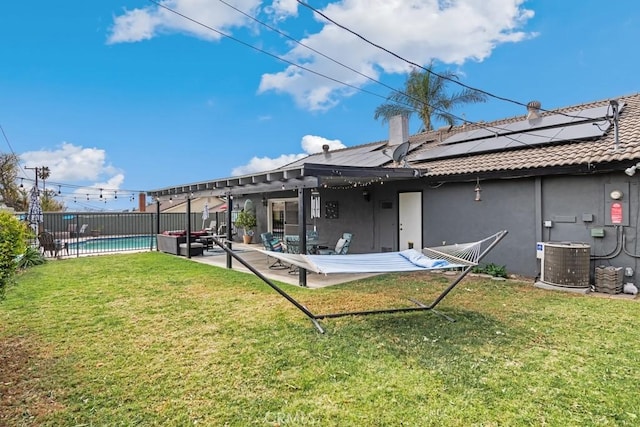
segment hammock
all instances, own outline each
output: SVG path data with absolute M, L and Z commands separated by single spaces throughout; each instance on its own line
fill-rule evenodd
M 456 269 L 462 270 L 448 287 L 444 290 L 428 305 L 414 299 L 410 299 L 417 307 L 411 307 L 319 314 L 315 314 L 284 291 L 214 236 L 214 242 L 242 264 L 300 310 L 309 318 L 321 334 L 324 330 L 317 320 L 345 316 L 430 310 L 452 321 L 453 319 L 435 310 L 436 305 L 466 276 L 468 272 L 506 236 L 508 231 L 504 230 L 476 242 L 427 248 L 423 248 L 422 252 L 415 250 L 394 252 L 342 255 L 308 255 L 284 253 L 255 249 L 271 256 L 310 271 L 323 274 L 340 273 L 383 273 Z
M 313 272 L 322 274 L 343 273 L 381 273 L 422 271 L 426 270 L 462 268 L 477 265 L 482 245 L 487 239 L 483 239 L 482 241 L 423 249 L 422 253 L 414 249 L 396 252 L 338 255 L 310 255 L 276 252 L 256 248 L 255 250 L 282 261 Z

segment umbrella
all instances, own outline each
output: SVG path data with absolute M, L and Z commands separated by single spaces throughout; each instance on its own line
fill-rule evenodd
M 204 229 L 206 220 L 209 218 L 209 208 L 208 203 L 205 202 L 203 209 L 202 216 L 202 229 Z
M 33 230 L 37 235 L 38 233 L 39 224 L 43 222 L 43 214 L 41 205 L 40 201 L 39 192 L 37 187 L 33 187 L 30 192 L 28 210 L 26 219 Z

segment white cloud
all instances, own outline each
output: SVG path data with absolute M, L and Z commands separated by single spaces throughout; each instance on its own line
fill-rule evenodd
M 452 64 L 461 64 L 468 60 L 482 61 L 489 56 L 494 48 L 501 43 L 520 41 L 532 35 L 519 30 L 533 15 L 532 11 L 521 8 L 523 0 L 462 0 L 451 2 L 432 0 L 413 1 L 399 0 L 347 0 L 328 4 L 322 12 L 335 21 L 390 51 L 419 64 L 426 65 L 433 59 Z M 404 73 L 410 70 L 410 65 L 386 52 L 370 45 L 353 35 L 328 22 L 320 31 L 307 37 L 301 42 L 372 78 L 378 79 L 381 73 Z M 318 77 L 290 65 L 284 71 L 263 75 L 259 91 L 264 92 L 271 90 L 290 94 L 299 106 L 311 110 L 326 110 L 336 105 L 341 97 L 349 95 L 352 91 L 339 83 Z M 359 87 L 367 83 L 368 79 L 354 73 L 299 45 L 295 45 L 285 56 L 289 60 L 340 81 Z
M 244 175 L 272 170 L 280 167 L 315 153 L 322 152 L 322 146 L 326 144 L 333 150 L 347 147 L 338 140 L 329 140 L 322 137 L 310 135 L 306 135 L 302 138 L 301 145 L 304 153 L 296 154 L 284 154 L 276 158 L 262 157 L 253 157 L 248 164 L 237 167 L 232 170 L 232 176 Z
M 301 145 L 305 153 L 309 154 L 313 154 L 323 152 L 323 145 L 329 145 L 329 150 L 334 150 L 341 149 L 347 147 L 339 140 L 329 140 L 319 136 L 305 135 L 302 139 Z
M 162 7 L 151 6 L 143 8 L 127 10 L 121 15 L 114 18 L 114 24 L 108 37 L 107 42 L 111 44 L 126 42 L 136 42 L 149 39 L 161 33 L 187 33 L 199 38 L 210 40 L 217 40 L 221 38 L 220 34 L 170 11 Z M 227 32 L 232 28 L 245 26 L 249 24 L 248 18 L 222 3 L 208 0 L 165 0 L 159 2 L 164 6 L 198 22 L 222 32 Z M 253 14 L 260 4 L 260 0 L 235 0 L 234 7 L 248 14 Z
M 283 154 L 276 158 L 262 157 L 255 157 L 251 158 L 248 164 L 234 168 L 231 173 L 234 176 L 243 175 L 271 170 L 287 164 L 306 156 L 303 154 Z
M 272 16 L 273 21 L 283 21 L 289 17 L 297 15 L 298 4 L 296 0 L 273 0 L 271 6 L 264 6 L 265 13 Z
M 124 183 L 124 176 L 119 170 L 108 163 L 105 150 L 96 148 L 86 148 L 65 142 L 55 149 L 25 152 L 19 156 L 25 167 L 34 167 L 47 166 L 50 170 L 50 181 L 84 186 L 88 182 L 87 187 L 106 188 L 117 190 Z M 77 194 L 86 194 L 86 189 L 77 190 Z
M 342 0 L 328 3 L 321 11 L 335 21 L 388 50 L 415 63 L 425 66 L 434 60 L 448 64 L 460 65 L 469 60 L 484 61 L 499 44 L 517 42 L 536 35 L 523 31 L 524 26 L 535 14 L 524 7 L 525 0 Z M 326 111 L 371 81 L 365 76 L 378 80 L 382 74 L 407 73 L 411 66 L 389 53 L 375 47 L 307 10 L 299 16 L 297 0 L 273 0 L 267 3 L 256 0 L 235 0 L 233 7 L 253 16 L 267 16 L 273 21 L 282 23 L 280 30 L 293 34 L 306 31 L 307 36 L 300 42 L 359 72 L 354 72 L 298 44 L 289 43 L 280 56 L 294 64 L 301 65 L 332 80 L 290 65 L 279 71 L 263 75 L 257 93 L 272 91 L 290 95 L 299 107 L 314 111 Z M 116 17 L 108 39 L 109 43 L 134 42 L 148 39 L 163 33 L 185 33 L 207 40 L 218 40 L 222 35 L 157 6 L 128 10 Z M 265 32 L 259 25 L 221 2 L 205 0 L 162 0 L 162 4 L 224 33 L 247 26 Z M 318 21 L 312 25 L 307 21 L 311 15 Z M 253 44 L 262 45 L 265 40 L 255 40 Z M 275 51 L 278 46 L 268 46 L 269 51 Z M 309 30 L 320 26 L 320 30 L 314 33 Z M 250 33 L 258 37 L 262 33 L 255 31 Z

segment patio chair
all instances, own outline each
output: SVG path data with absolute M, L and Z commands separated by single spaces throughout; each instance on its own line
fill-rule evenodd
M 353 235 L 352 233 L 348 233 L 344 232 L 342 236 L 337 242 L 334 249 L 319 249 L 318 252 L 319 255 L 343 255 L 347 254 Z
M 314 230 L 308 230 L 306 233 L 306 239 L 309 241 L 318 241 L 319 239 L 319 235 L 318 231 Z
M 296 254 L 300 254 L 300 242 L 298 236 L 285 236 L 285 245 L 287 253 Z M 299 271 L 299 267 L 292 264 L 289 269 L 290 269 L 289 274 L 297 274 Z
M 67 243 L 55 238 L 53 234 L 45 231 L 46 232 L 41 232 L 38 236 L 39 248 L 42 252 L 42 255 L 45 256 L 48 251 L 51 256 L 57 257 L 59 252 L 64 249 L 68 253 L 68 248 Z
M 273 252 L 284 252 L 284 247 L 281 239 L 274 237 L 272 233 L 266 232 L 261 234 L 261 239 L 265 250 Z M 267 263 L 269 269 L 283 269 L 290 267 L 286 265 L 280 260 L 278 259 L 269 265 L 271 257 L 267 256 Z

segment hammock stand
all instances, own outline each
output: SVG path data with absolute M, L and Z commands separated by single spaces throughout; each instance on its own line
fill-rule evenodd
M 422 253 L 431 259 L 447 261 L 448 265 L 430 268 L 417 266 L 390 270 L 383 270 L 384 266 L 368 271 L 383 273 L 453 269 L 463 269 L 450 284 L 429 305 L 413 299 L 408 299 L 417 306 L 411 307 L 315 314 L 283 290 L 237 254 L 227 247 L 225 243 L 217 238 L 213 237 L 214 242 L 263 281 L 307 316 L 320 333 L 326 332 L 317 320 L 358 315 L 364 315 L 421 311 L 431 311 L 446 318 L 451 321 L 455 320 L 434 309 L 490 251 L 505 237 L 508 232 L 504 230 L 476 242 L 429 248 L 424 248 Z M 302 268 L 320 273 L 324 272 L 308 262 L 316 257 L 341 257 L 341 255 L 308 256 L 269 252 L 269 255 L 297 265 Z M 333 272 L 352 273 L 357 271 L 333 271 Z M 343 255 L 342 257 L 357 257 L 359 255 Z M 268 252 L 258 248 L 260 252 Z M 365 272 L 360 269 L 356 272 Z

